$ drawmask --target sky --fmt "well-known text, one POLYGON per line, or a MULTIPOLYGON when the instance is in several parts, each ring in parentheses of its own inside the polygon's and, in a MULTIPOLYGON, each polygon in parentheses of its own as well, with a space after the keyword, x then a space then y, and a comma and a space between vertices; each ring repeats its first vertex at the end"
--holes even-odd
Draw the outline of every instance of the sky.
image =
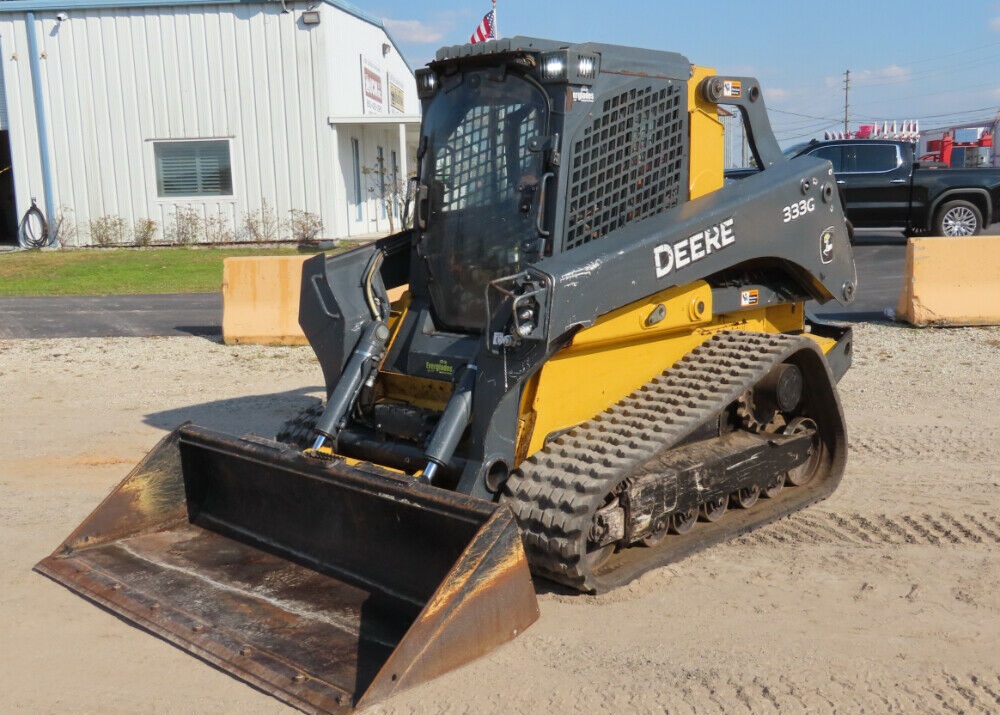
MULTIPOLYGON (((849 126, 886 121, 918 120, 921 130, 993 118, 1000 110, 1000 0, 831 0, 803 3, 773 0, 661 0, 657 2, 628 2, 609 0, 497 0, 497 23, 502 37, 523 35, 575 42, 592 41, 679 52, 695 64, 713 68, 720 74, 755 76, 761 83, 775 133, 782 146, 822 136, 824 131, 844 129, 845 71, 851 71, 847 97, 849 126)), ((415 69, 432 59, 438 46, 465 43, 491 5, 489 0, 352 0, 359 9, 382 19, 410 66, 415 69)))

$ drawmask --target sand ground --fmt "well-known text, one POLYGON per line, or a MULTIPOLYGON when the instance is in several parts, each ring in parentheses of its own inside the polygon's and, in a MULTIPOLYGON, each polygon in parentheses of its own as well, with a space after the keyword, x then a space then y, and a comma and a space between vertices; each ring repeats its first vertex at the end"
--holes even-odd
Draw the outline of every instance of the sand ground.
MULTIPOLYGON (((915 330, 891 325, 857 325, 855 365, 839 386, 848 422, 850 457, 843 484, 831 498, 792 517, 642 577, 624 589, 602 596, 569 596, 541 589, 541 620, 514 641, 472 664, 372 708, 369 713, 633 712, 682 713, 781 713, 1000 712, 1000 341, 1000 329, 915 330)), ((322 377, 309 348, 227 347, 207 338, 0 340, 0 630, 0 713, 290 713, 286 706, 85 602, 30 569, 57 546, 164 433, 185 420, 230 432, 270 434, 319 394, 322 377)))

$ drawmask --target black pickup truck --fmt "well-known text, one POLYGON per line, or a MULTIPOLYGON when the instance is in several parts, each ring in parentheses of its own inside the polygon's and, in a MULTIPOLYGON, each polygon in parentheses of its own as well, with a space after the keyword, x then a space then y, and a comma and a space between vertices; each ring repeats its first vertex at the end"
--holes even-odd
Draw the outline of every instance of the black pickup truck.
MULTIPOLYGON (((784 153, 789 158, 808 155, 831 161, 850 222, 857 228, 898 228, 910 235, 968 236, 978 234, 983 228, 1000 221, 1000 169, 984 168, 952 169, 920 164, 914 160, 914 146, 907 142, 871 139, 819 140, 792 147, 784 153)), ((757 169, 737 169, 725 172, 728 180, 738 179, 754 173, 757 169)))

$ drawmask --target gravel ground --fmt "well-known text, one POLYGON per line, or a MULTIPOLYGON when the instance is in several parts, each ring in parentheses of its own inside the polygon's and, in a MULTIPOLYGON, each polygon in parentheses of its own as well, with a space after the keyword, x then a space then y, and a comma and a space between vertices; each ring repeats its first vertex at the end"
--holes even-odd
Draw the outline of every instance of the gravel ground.
MULTIPOLYGON (((590 712, 977 712, 1000 712, 1000 438, 1000 328, 916 330, 882 323, 856 326, 855 363, 840 385, 849 431, 849 464, 842 485, 829 500, 770 526, 641 577, 627 587, 602 596, 568 596, 541 589, 541 620, 510 644, 471 664, 371 709, 379 713, 590 712)), ((0 712, 186 713, 289 712, 282 704, 92 606, 29 569, 59 544, 162 435, 185 419, 227 432, 272 434, 282 422, 316 400, 323 379, 309 348, 227 347, 210 338, 0 340, 0 412, 5 438, 0 444, 0 536, 6 548, 0 553, 0 712)))

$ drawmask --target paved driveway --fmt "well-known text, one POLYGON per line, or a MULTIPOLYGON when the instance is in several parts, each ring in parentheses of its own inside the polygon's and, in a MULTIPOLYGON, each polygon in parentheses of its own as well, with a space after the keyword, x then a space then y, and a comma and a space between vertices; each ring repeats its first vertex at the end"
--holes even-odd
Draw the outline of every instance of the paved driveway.
MULTIPOLYGON (((202 294, 13 298, 0 298, 0 338, 85 337, 120 336, 221 335, 222 306, 221 293, 202 294)), ((856 321, 886 321, 885 309, 894 309, 902 286, 906 241, 902 234, 892 232, 860 230, 856 237, 855 256, 859 277, 856 301, 846 308, 834 302, 821 306, 811 305, 815 314, 837 320, 856 321)), ((999 223, 986 233, 1000 236, 999 223)))
POLYGON ((0 338, 110 337, 117 336, 142 337, 180 335, 221 335, 222 302, 221 293, 202 294, 90 296, 0 298, 0 338))

